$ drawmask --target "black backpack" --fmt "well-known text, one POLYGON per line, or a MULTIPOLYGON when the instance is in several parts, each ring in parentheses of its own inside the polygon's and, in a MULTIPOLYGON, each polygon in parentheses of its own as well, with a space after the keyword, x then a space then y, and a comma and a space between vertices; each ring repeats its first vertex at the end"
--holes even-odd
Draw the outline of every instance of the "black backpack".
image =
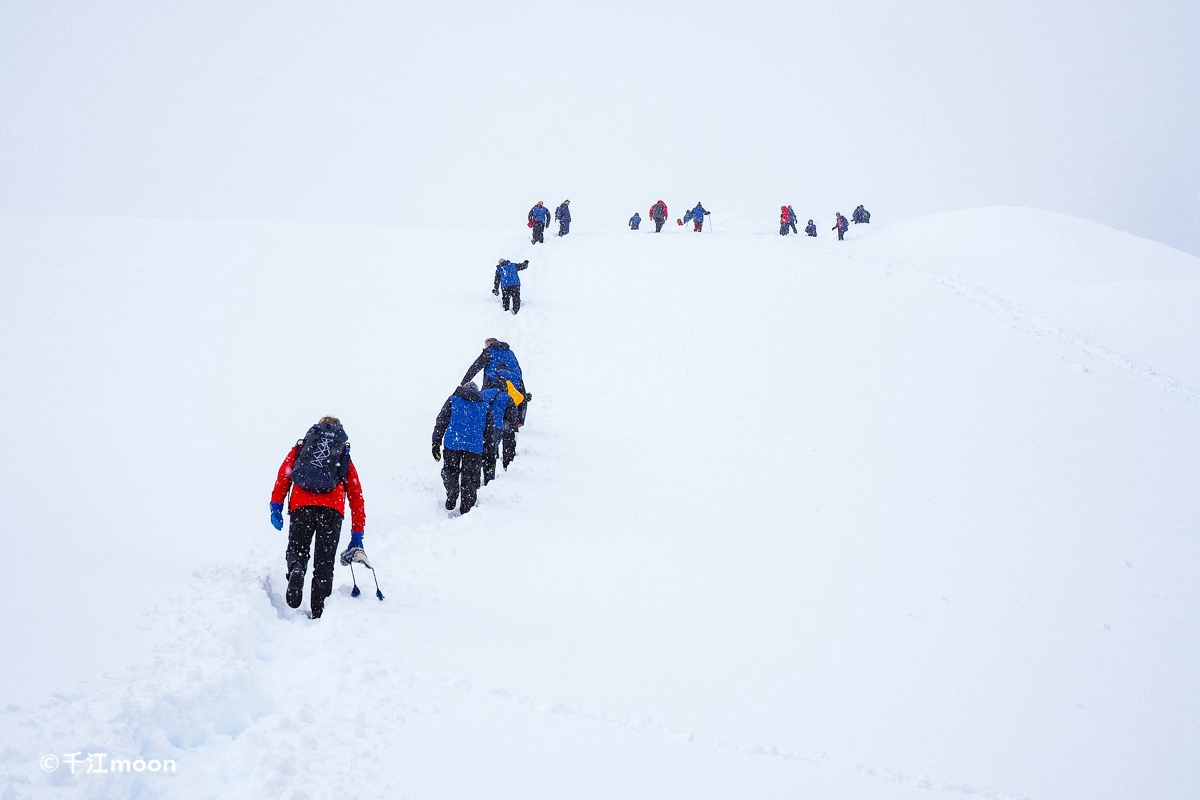
POLYGON ((350 464, 350 449, 347 435, 340 424, 328 423, 318 423, 310 428, 305 437, 296 444, 297 454, 295 458, 291 478, 294 483, 306 491, 318 494, 328 493, 346 480, 350 464))

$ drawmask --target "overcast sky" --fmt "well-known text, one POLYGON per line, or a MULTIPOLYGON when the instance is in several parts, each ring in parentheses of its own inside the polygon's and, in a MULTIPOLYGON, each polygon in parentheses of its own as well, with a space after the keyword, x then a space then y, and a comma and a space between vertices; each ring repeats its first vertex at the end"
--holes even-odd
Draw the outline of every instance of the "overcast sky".
POLYGON ((1200 2, 806 3, 788 2, 539 4, 306 2, 7 2, 0 5, 0 213, 302 220, 455 228, 520 227, 532 202, 569 199, 581 225, 619 229, 630 214, 662 197, 676 210, 699 199, 717 214, 774 221, 780 203, 792 203, 802 217, 830 218, 864 202, 881 221, 979 205, 1025 205, 1078 215, 1200 254, 1200 2))

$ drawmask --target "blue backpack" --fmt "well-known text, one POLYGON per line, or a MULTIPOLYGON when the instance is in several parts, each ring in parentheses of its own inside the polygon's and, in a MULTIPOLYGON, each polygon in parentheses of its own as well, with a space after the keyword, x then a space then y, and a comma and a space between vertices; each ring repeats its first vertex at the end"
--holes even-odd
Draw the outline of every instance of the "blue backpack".
POLYGON ((347 435, 341 425, 327 422, 313 425, 302 440, 297 443, 291 481, 306 491, 318 494, 324 494, 332 491, 347 479, 350 462, 350 449, 347 435))

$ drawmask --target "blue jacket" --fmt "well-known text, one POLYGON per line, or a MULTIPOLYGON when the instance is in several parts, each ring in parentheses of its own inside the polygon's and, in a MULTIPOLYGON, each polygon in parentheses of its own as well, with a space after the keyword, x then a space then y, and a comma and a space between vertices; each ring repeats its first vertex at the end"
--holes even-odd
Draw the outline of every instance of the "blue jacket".
POLYGON ((568 223, 571 222, 571 218, 569 206, 565 203, 558 205, 554 216, 556 220, 560 220, 568 223))
POLYGON ((787 219, 789 224, 795 224, 797 220, 795 213, 791 206, 787 206, 787 212, 788 216, 787 219))
POLYGON ((523 383, 521 369, 515 354, 506 344, 504 348, 494 347, 487 349, 492 355, 484 369, 484 383, 488 386, 497 385, 503 378, 498 373, 502 370, 515 377, 508 377, 518 389, 522 391, 523 383))
POLYGON ((530 210, 528 218, 530 221, 539 222, 545 224, 549 219, 549 210, 544 206, 540 205, 536 205, 530 210))
POLYGON ((635 212, 635 214, 630 218, 629 223, 630 227, 640 225, 641 219, 639 214, 635 212))
POLYGON ((528 261, 518 264, 507 261, 505 261, 496 267, 496 272, 499 279, 499 286, 503 288, 514 286, 520 286, 521 282, 518 273, 528 267, 528 261))
POLYGON ((506 389, 496 388, 481 390, 482 395, 488 403, 492 416, 496 438, 501 436, 505 428, 505 419, 508 410, 512 405, 512 400, 506 389))
POLYGON ((810 223, 805 229, 806 233, 811 236, 817 236, 817 229, 815 224, 810 223))
POLYGON ((512 377, 508 377, 521 392, 525 392, 522 372, 515 355, 507 343, 497 342, 492 346, 485 348, 472 364, 462 379, 462 384, 471 381, 480 370, 484 371, 483 385, 485 389, 501 385, 500 381, 502 376, 498 375, 498 370, 508 370, 512 377))
POLYGON ((703 221, 704 215, 710 213, 704 209, 702 205, 698 204, 690 212, 692 220, 699 221, 703 221))
POLYGON ((446 401, 436 420, 433 435, 433 444, 442 445, 449 450, 458 450, 481 454, 493 450, 494 426, 488 403, 481 393, 465 386, 459 386, 446 401))

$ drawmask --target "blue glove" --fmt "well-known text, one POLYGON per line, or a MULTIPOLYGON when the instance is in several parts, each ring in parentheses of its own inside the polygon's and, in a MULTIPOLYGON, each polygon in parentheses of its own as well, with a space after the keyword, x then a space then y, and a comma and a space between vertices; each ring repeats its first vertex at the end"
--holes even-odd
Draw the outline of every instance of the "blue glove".
POLYGON ((352 532, 349 548, 363 548, 363 544, 362 540, 364 533, 362 532, 352 532))
POLYGON ((282 515, 283 507, 282 503, 276 503, 274 502, 270 504, 271 512, 270 519, 272 524, 276 530, 282 530, 283 524, 283 519, 282 515))

